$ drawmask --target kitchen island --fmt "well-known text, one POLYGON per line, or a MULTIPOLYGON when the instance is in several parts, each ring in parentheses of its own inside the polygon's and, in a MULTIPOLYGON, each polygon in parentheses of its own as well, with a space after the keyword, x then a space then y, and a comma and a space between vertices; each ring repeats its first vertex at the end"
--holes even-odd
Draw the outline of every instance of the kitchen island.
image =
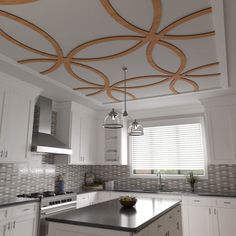
POLYGON ((49 221, 49 236, 85 236, 83 235, 90 236, 133 236, 131 235, 140 236, 182 236, 181 208, 180 201, 166 199, 146 198, 138 198, 136 205, 132 208, 126 208, 121 206, 118 199, 113 200, 74 210, 61 214, 55 215, 46 219, 49 221))

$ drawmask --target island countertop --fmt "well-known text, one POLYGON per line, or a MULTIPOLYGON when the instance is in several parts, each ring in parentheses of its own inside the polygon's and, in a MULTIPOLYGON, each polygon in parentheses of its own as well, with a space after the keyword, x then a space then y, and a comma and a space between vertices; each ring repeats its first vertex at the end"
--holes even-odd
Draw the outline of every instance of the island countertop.
POLYGON ((145 198, 136 198, 138 199, 135 207, 131 208, 125 208, 121 206, 118 199, 113 200, 74 210, 64 213, 56 215, 46 218, 47 221, 68 224, 100 228, 131 232, 137 232, 144 228, 148 225, 156 220, 175 207, 180 204, 180 201, 167 199, 145 198))

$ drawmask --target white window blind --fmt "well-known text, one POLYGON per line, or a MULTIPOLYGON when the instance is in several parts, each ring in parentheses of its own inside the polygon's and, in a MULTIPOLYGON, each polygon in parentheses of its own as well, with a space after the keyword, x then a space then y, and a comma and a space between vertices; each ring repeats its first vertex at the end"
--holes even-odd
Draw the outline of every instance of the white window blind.
POLYGON ((204 172, 205 161, 204 154, 204 149, 202 131, 201 122, 184 123, 178 122, 176 124, 158 126, 144 127, 144 136, 134 137, 131 138, 130 152, 131 156, 131 164, 133 172, 140 173, 140 170, 162 170, 189 171, 200 170, 204 172))

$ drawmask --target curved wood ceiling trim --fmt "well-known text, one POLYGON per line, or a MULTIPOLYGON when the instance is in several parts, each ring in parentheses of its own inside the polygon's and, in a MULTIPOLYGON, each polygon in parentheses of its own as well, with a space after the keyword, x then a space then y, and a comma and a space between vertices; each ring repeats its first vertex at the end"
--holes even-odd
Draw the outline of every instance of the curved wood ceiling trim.
POLYGON ((0 0, 0 5, 14 5, 19 4, 32 3, 36 1, 39 1, 37 0, 0 0))
MULTIPOLYGON (((103 38, 95 39, 79 45, 71 50, 67 55, 64 55, 61 47, 57 41, 48 33, 34 24, 22 18, 7 12, 0 10, 0 15, 12 20, 32 30, 37 33, 46 40, 54 48, 55 54, 48 53, 29 46, 19 41, 0 29, 0 35, 17 46, 37 55, 45 57, 44 58, 24 59, 17 61, 22 64, 26 64, 44 62, 54 63, 50 68, 40 72, 43 74, 50 74, 62 66, 64 66, 68 74, 72 78, 86 85, 87 86, 75 88, 73 90, 95 90, 87 94, 87 96, 94 96, 104 92, 111 99, 115 101, 121 101, 113 95, 113 92, 125 94, 124 87, 124 80, 118 81, 112 84, 109 78, 101 71, 89 65, 81 63, 86 62, 104 61, 127 56, 146 45, 146 54, 144 57, 150 66, 156 70, 157 75, 143 75, 127 78, 127 83, 141 81, 143 81, 143 85, 127 86, 127 89, 134 90, 157 86, 164 83, 168 84, 169 90, 175 94, 182 92, 176 90, 176 83, 179 81, 191 86, 193 92, 199 90, 199 85, 189 78, 208 78, 220 75, 220 73, 192 74, 190 73, 206 69, 212 67, 219 66, 218 62, 208 64, 195 67, 186 71, 187 58, 183 50, 173 44, 170 40, 188 40, 211 37, 215 35, 214 31, 192 34, 181 35, 171 34, 171 30, 183 24, 201 16, 212 13, 212 8, 203 9, 185 16, 171 23, 162 30, 158 32, 161 21, 162 11, 161 0, 152 0, 153 10, 153 19, 149 30, 142 29, 123 18, 113 7, 109 0, 99 0, 107 14, 123 27, 137 34, 136 36, 132 35, 126 35, 118 36, 114 35, 103 38), (128 49, 113 54, 99 57, 82 58, 78 56, 80 52, 91 47, 104 43, 118 42, 125 40, 136 43, 128 49), (171 71, 163 68, 155 62, 154 55, 154 50, 157 45, 171 50, 181 64, 176 71, 171 71), (97 75, 102 83, 95 83, 81 77, 78 73, 73 70, 73 66, 85 69, 97 75), (147 79, 157 79, 157 82, 151 82, 147 83, 147 79)), ((139 99, 133 94, 127 91, 127 95, 132 99, 139 99)), ((5 1, 0 0, 0 4, 5 1)), ((22 0, 21 2, 27 2, 22 0)))

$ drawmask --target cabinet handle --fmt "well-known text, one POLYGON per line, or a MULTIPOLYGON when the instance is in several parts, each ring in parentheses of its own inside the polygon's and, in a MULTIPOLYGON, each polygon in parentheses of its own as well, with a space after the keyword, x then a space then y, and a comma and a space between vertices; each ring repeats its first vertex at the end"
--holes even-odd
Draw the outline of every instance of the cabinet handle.
POLYGON ((11 227, 11 223, 9 222, 8 222, 8 229, 9 231, 11 227))
POLYGON ((5 151, 5 158, 9 157, 8 156, 8 151, 5 151))
POLYGON ((24 212, 27 211, 31 210, 28 208, 25 209, 23 209, 24 212))
POLYGON ((3 236, 6 236, 6 233, 7 225, 4 225, 3 234, 3 236))
POLYGON ((161 225, 157 225, 157 228, 161 228, 161 225))
POLYGON ((211 208, 209 208, 209 213, 211 216, 211 208))
POLYGON ((194 200, 194 202, 198 202, 199 204, 200 200, 194 200))
POLYGON ((3 156, 4 151, 2 150, 0 154, 1 159, 3 156))
POLYGON ((180 229, 179 224, 179 222, 177 222, 177 230, 179 230, 180 229))
POLYGON ((15 229, 15 220, 13 223, 13 229, 15 229))
POLYGON ((215 208, 214 209, 214 215, 217 215, 217 212, 215 208))
POLYGON ((231 204, 231 202, 224 202, 224 204, 231 204))

